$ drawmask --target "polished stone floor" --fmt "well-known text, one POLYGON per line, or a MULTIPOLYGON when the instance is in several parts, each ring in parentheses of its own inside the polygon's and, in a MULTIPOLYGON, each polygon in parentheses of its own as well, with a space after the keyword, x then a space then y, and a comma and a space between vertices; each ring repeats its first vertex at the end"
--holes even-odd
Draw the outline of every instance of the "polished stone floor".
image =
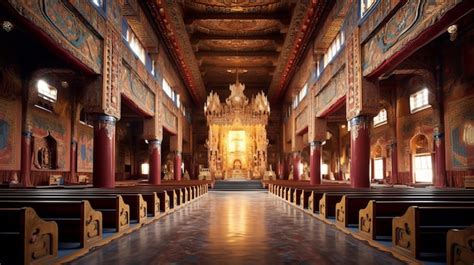
POLYGON ((388 254, 377 250, 300 211, 265 192, 210 192, 207 196, 160 220, 91 253, 77 260, 72 264, 365 264, 403 264, 388 254))

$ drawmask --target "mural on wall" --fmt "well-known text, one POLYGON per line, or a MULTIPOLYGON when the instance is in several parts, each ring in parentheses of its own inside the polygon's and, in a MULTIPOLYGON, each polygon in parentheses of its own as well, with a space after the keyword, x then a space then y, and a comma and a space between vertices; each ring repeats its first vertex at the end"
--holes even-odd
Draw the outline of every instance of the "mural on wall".
POLYGON ((165 106, 162 107, 163 112, 163 116, 164 126, 171 131, 175 133, 177 132, 177 117, 165 106))
POLYGON ((360 28, 361 29, 360 34, 361 32, 361 40, 364 41, 381 23, 396 7, 404 1, 401 0, 380 0, 380 2, 375 6, 373 11, 369 15, 364 17, 365 19, 360 28))
POLYGON ((96 73, 101 73, 102 69, 102 42, 100 38, 95 35, 70 7, 60 0, 9 0, 13 7, 21 14, 26 17, 48 34, 54 40, 62 47, 72 52, 72 54, 96 73))
POLYGON ((69 170, 70 150, 69 146, 70 136, 71 133, 68 119, 54 117, 53 114, 47 113, 41 110, 33 109, 28 121, 32 129, 33 139, 33 170, 39 170, 44 169, 65 171, 69 170))
POLYGON ((93 168, 93 128, 89 127, 85 125, 79 124, 77 127, 77 133, 78 137, 77 144, 77 172, 92 172, 93 168))
POLYGON ((426 29, 434 24, 448 11, 461 1, 458 0, 409 0, 380 28, 381 29, 362 46, 362 61, 363 75, 367 76, 380 66, 386 60, 399 51, 426 29))
POLYGON ((0 168, 3 170, 20 170, 20 147, 21 138, 20 140, 21 130, 21 102, 5 100, 0 98, 0 168))
POLYGON ((122 66, 121 81, 123 92, 126 96, 130 99, 142 110, 147 113, 151 116, 153 116, 155 112, 155 94, 147 87, 141 82, 138 76, 131 72, 129 68, 125 66, 122 66))
POLYGON ((448 168, 457 170, 474 169, 474 111, 472 107, 474 104, 474 97, 469 98, 460 102, 453 102, 449 104, 449 112, 447 112, 446 122, 445 126, 447 135, 446 139, 448 168))
MULTIPOLYGON (((75 0, 68 0, 76 9, 88 22, 97 32, 103 36, 105 35, 105 28, 106 26, 105 19, 97 10, 97 9, 91 1, 75 0)), ((114 2, 116 1, 111 1, 114 2)))
POLYGON ((308 109, 310 108, 305 108, 296 118, 296 131, 299 132, 308 126, 308 109))
POLYGON ((342 97, 346 94, 346 75, 343 66, 338 72, 330 81, 316 97, 316 116, 318 116, 322 113, 329 108, 342 97))

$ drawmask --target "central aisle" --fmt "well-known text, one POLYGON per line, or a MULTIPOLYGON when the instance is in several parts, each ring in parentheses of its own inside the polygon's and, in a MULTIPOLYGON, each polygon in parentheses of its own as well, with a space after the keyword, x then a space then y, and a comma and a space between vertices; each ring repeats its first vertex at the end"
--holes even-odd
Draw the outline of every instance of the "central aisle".
POLYGON ((210 192, 207 196, 165 217, 78 260, 72 264, 239 264, 365 264, 403 264, 388 254, 377 250, 313 218, 265 192, 210 192))

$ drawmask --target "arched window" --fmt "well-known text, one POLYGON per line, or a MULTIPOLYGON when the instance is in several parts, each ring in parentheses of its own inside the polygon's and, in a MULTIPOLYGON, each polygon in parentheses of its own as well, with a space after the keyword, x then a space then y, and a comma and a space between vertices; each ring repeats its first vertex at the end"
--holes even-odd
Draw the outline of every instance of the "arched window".
POLYGON ((422 134, 418 134, 411 140, 412 160, 412 164, 413 178, 415 183, 419 182, 428 183, 433 183, 433 172, 432 157, 430 152, 430 148, 427 137, 422 134))

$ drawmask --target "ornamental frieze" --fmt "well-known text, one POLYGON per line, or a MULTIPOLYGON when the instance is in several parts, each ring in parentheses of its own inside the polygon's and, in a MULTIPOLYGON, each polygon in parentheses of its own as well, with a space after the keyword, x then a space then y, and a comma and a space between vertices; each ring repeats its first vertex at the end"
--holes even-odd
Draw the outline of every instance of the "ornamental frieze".
POLYGON ((422 0, 408 0, 380 29, 380 30, 365 43, 362 48, 362 59, 363 75, 368 76, 378 68, 388 59, 404 48, 410 42, 419 36, 422 32, 439 21, 446 13, 458 4, 463 0, 438 0, 434 1, 422 0))
POLYGON ((68 5, 59 0, 8 0, 16 10, 20 14, 25 17, 38 27, 42 31, 47 34, 50 39, 55 42, 64 49, 68 50, 71 54, 88 67, 94 72, 98 74, 102 72, 102 56, 103 44, 97 33, 92 31, 79 17, 80 15, 68 5))

